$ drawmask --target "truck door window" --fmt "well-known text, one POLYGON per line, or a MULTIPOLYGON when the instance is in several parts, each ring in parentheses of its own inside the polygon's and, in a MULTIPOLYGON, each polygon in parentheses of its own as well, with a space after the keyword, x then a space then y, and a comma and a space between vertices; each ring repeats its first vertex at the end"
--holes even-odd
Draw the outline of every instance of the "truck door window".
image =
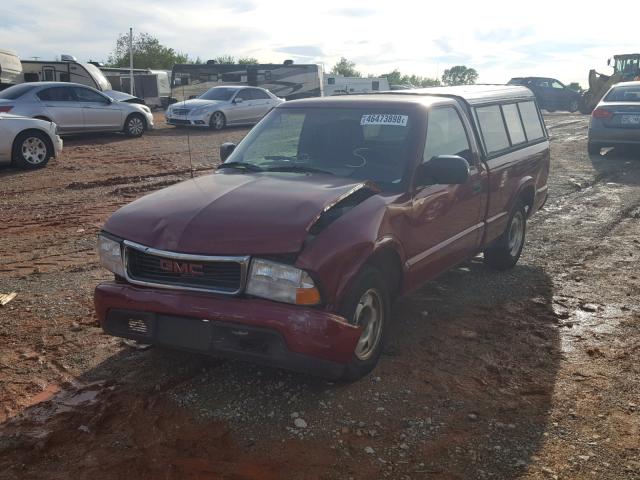
POLYGON ((510 145, 499 104, 490 106, 476 108, 476 113, 482 136, 486 150, 489 155, 496 152, 507 149, 510 145))
POLYGON ((527 138, 529 142, 544 138, 544 133, 536 107, 533 101, 519 102, 518 107, 521 115, 527 138))
POLYGON ((429 112, 426 141, 423 158, 423 162, 428 161, 435 156, 444 155, 457 155, 463 157, 471 164, 475 163, 466 131, 458 112, 453 107, 447 107, 443 108, 435 108, 429 112))
POLYGON ((525 142, 526 138, 517 105, 515 104, 507 104, 502 106, 503 113, 511 141, 512 145, 516 145, 525 142))

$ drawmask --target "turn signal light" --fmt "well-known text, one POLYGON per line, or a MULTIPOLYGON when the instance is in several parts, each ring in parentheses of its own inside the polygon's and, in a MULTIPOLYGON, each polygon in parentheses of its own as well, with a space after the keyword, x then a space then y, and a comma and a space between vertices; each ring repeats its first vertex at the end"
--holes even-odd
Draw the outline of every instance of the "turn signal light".
POLYGON ((592 114, 593 118, 600 119, 609 119, 613 117, 613 113, 609 110, 602 108, 598 108, 594 110, 592 114))
POLYGON ((0 106, 0 113, 6 113, 12 110, 13 106, 0 106))
POLYGON ((315 305, 319 304, 321 299, 318 289, 314 287, 315 288, 296 288, 296 304, 301 305, 315 305))

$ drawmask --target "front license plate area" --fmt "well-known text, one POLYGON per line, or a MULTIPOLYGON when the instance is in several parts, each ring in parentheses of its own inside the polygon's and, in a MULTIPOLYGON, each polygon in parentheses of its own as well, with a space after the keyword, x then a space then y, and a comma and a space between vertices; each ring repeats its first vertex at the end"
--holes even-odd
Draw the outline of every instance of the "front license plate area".
POLYGON ((211 344, 212 330, 211 322, 205 320, 190 318, 158 315, 156 326, 156 339, 159 343, 187 349, 205 352, 209 350, 211 344))

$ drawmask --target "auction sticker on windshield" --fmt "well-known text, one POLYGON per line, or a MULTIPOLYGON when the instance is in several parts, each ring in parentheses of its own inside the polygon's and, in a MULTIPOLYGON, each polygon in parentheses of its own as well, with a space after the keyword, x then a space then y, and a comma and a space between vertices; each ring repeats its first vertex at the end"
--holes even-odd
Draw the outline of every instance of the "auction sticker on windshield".
POLYGON ((408 120, 408 115, 390 114, 366 114, 361 117, 360 125, 382 125, 401 126, 406 127, 408 120))

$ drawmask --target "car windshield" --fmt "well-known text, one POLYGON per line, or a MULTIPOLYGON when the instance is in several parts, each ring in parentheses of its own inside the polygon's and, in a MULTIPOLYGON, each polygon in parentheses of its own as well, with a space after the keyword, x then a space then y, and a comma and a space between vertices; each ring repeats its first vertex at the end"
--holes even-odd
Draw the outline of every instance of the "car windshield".
POLYGON ((17 99, 26 93, 30 91, 36 87, 36 85, 28 84, 20 84, 8 88, 0 92, 0 99, 14 100, 17 99))
POLYGON ((607 95, 604 100, 610 102, 631 102, 636 103, 640 102, 640 85, 634 85, 630 86, 618 86, 611 90, 607 95))
POLYGON ((240 167, 249 163, 253 170, 307 172, 319 172, 361 180, 371 180, 384 190, 399 191, 404 187, 410 140, 414 122, 408 112, 394 108, 311 108, 284 108, 274 110, 248 134, 235 150, 226 163, 240 167))
POLYGON ((197 98, 208 100, 213 100, 226 101, 230 100, 233 95, 237 90, 236 88, 216 87, 210 89, 206 92, 197 98))

